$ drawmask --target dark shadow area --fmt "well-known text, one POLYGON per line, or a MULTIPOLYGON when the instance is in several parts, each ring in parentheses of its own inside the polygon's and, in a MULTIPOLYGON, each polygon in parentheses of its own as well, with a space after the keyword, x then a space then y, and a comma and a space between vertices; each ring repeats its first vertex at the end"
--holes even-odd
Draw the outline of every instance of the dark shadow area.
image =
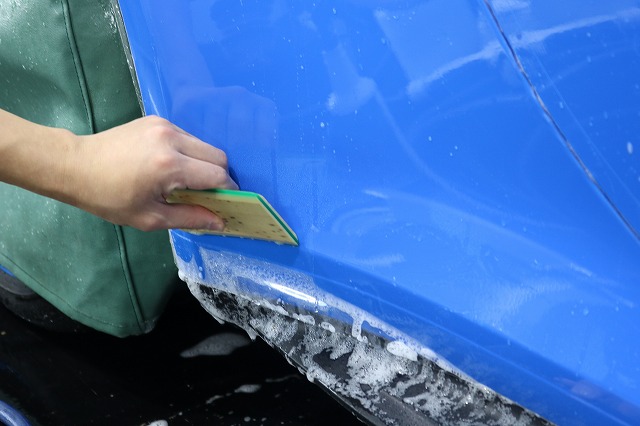
POLYGON ((172 300, 156 329, 148 335, 120 339, 92 331, 78 334, 65 334, 48 331, 29 325, 0 306, 0 398, 24 413, 34 425, 146 425, 156 421, 156 425, 282 425, 361 424, 354 416, 316 386, 310 383, 279 354, 260 339, 240 347, 230 355, 185 357, 180 354, 215 334, 230 333, 247 336, 234 326, 218 324, 185 289, 172 300))

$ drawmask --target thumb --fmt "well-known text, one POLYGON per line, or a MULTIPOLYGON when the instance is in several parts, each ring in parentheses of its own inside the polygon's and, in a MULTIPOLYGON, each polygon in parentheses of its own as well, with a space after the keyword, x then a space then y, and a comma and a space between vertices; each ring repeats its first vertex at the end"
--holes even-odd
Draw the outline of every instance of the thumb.
POLYGON ((165 215, 169 228, 198 229, 204 229, 214 231, 222 231, 225 226, 224 221, 218 216, 209 210, 201 206, 181 204, 172 204, 170 205, 165 205, 166 210, 165 215))

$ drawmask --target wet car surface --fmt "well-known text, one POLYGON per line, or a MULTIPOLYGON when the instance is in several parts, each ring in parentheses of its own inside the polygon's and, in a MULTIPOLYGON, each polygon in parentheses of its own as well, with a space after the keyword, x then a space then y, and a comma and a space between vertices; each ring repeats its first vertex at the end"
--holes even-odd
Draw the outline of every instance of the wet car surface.
MULTIPOLYGON (((640 206, 637 156, 640 95, 637 40, 640 12, 637 0, 601 2, 420 0, 323 2, 203 0, 186 3, 144 0, 118 2, 145 113, 160 115, 226 152, 241 189, 262 194, 298 235, 299 247, 170 231, 177 267, 203 301, 220 290, 240 299, 238 312, 231 312, 213 296, 209 308, 213 314, 269 337, 276 330, 273 346, 286 353, 299 349, 302 361, 323 352, 340 364, 345 340, 358 349, 367 323, 388 351, 405 343, 413 352, 450 365, 449 373, 462 372, 469 387, 483 386, 556 424, 638 424, 640 417, 638 323, 640 319, 638 212, 640 206), (295 337, 306 325, 312 337, 326 329, 344 338, 328 348, 284 339, 283 326, 295 337), (280 317, 301 319, 298 325, 280 317)), ((353 369, 345 376, 319 374, 311 361, 310 377, 370 409, 372 399, 359 396, 371 386, 372 374, 353 369), (345 391, 344 382, 354 378, 357 385, 345 391)), ((433 396, 450 401, 446 392, 424 392, 433 382, 410 387, 414 394, 397 398, 406 408, 433 417, 433 396)), ((426 370, 408 364, 410 383, 426 370)), ((371 417, 390 423, 386 412, 375 411, 371 417)), ((455 416, 435 423, 461 424, 461 417, 455 416)), ((387 373, 389 362, 376 371, 387 373)))

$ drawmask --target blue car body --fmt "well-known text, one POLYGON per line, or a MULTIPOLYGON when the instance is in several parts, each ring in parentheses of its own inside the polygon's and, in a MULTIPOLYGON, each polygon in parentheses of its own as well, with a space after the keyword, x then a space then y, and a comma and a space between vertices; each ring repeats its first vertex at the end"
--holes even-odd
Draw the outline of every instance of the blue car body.
POLYGON ((350 335, 359 338, 360 327, 404 344, 413 352, 430 357, 471 382, 478 383, 556 424, 638 424, 640 417, 640 4, 637 0, 580 1, 522 0, 352 0, 348 1, 228 0, 119 0, 145 113, 165 117, 198 137, 227 151, 232 173, 242 189, 263 194, 299 236, 299 248, 269 242, 170 232, 176 260, 184 279, 239 293, 258 304, 271 297, 288 310, 296 306, 334 318, 347 313, 350 335))

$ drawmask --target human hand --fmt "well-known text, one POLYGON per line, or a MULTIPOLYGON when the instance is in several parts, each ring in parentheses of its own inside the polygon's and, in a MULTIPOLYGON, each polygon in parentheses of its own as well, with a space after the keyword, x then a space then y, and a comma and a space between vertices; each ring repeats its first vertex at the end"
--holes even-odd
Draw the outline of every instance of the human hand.
POLYGON ((223 221, 209 210, 199 206, 167 204, 165 199, 174 189, 206 189, 211 188, 238 189, 237 185, 229 176, 226 156, 224 152, 200 140, 161 118, 148 116, 94 135, 78 136, 79 141, 76 145, 77 156, 69 156, 73 164, 68 164, 64 191, 70 203, 116 224, 127 225, 146 231, 171 228, 183 228, 221 230, 224 226, 223 221))

